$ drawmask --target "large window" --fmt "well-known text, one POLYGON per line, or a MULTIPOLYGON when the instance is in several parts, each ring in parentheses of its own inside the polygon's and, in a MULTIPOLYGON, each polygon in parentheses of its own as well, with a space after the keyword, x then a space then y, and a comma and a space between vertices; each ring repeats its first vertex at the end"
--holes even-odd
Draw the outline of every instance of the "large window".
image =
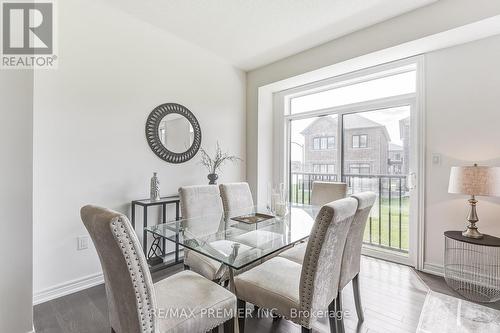
POLYGON ((362 134, 364 135, 353 135, 352 138, 352 148, 367 148, 368 146, 368 135, 362 134))
POLYGON ((364 76, 349 75, 349 80, 341 83, 340 78, 332 79, 331 83, 324 81, 324 86, 319 82, 310 88, 302 87, 290 91, 290 95, 284 95, 285 108, 283 116, 287 149, 285 154, 287 158, 282 165, 284 169, 292 203, 310 203, 312 185, 315 181, 344 182, 348 185, 349 194, 370 191, 378 194, 378 198, 370 217, 365 234, 364 241, 370 244, 407 252, 409 247, 409 214, 410 192, 406 178, 410 171, 410 156, 414 156, 411 152, 410 128, 411 113, 416 102, 416 65, 414 64, 364 76))
POLYGON ((305 95, 291 98, 291 114, 295 114, 309 111, 329 108, 382 98, 406 94, 415 92, 416 86, 416 71, 409 71, 399 74, 386 76, 361 82, 348 82, 337 84, 340 86, 305 95))

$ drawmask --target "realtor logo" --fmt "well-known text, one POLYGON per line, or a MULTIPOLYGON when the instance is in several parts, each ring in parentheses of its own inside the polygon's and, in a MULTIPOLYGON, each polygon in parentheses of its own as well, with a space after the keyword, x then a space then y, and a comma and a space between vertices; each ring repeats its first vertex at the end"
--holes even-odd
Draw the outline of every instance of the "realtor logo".
POLYGON ((54 67, 54 63, 57 58, 54 54, 54 4, 51 2, 41 2, 33 3, 25 2, 3 1, 2 6, 2 68, 49 68, 54 67))

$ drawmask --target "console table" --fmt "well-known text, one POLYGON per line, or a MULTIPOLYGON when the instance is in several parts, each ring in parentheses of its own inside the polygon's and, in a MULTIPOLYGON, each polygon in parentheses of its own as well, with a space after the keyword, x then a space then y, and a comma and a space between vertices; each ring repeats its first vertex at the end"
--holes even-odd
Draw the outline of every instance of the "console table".
POLYGON ((175 244, 175 251, 170 253, 166 253, 166 240, 159 237, 155 237, 148 251, 147 248, 148 233, 146 229, 148 226, 148 208, 155 206, 162 206, 162 219, 161 223, 167 223, 167 205, 175 205, 175 219, 176 221, 180 219, 180 200, 179 196, 169 196, 167 197, 162 197, 159 201, 154 201, 147 199, 135 200, 131 202, 131 224, 135 231, 135 224, 136 206, 142 207, 143 211, 143 239, 142 244, 144 253, 150 266, 152 272, 183 262, 179 258, 179 246, 175 244), (164 256, 174 253, 175 257, 173 261, 168 263, 163 263, 163 258, 164 256), (160 241, 162 245, 160 248, 160 241))
POLYGON ((445 279, 448 285, 464 297, 471 300, 479 302, 495 302, 500 300, 500 238, 487 235, 480 239, 474 239, 462 236, 462 231, 447 231, 444 233, 445 239, 445 263, 444 267, 445 279))

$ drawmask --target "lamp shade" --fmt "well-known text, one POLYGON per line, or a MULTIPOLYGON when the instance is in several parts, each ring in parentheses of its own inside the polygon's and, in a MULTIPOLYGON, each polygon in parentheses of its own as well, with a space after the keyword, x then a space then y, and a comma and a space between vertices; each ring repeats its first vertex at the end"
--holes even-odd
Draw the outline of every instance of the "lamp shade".
POLYGON ((452 193, 485 196, 500 196, 500 167, 496 167, 478 166, 473 166, 451 167, 448 193, 452 193))

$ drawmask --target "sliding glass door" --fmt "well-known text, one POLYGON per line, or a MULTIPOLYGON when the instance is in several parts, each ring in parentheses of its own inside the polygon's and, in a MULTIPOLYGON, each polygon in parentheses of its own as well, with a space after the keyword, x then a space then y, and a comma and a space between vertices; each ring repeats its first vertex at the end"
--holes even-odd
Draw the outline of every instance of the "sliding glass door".
POLYGON ((374 256, 410 264, 415 263, 411 258, 415 245, 411 233, 416 231, 418 199, 415 185, 418 155, 415 135, 416 67, 408 67, 392 72, 384 72, 382 77, 374 76, 335 88, 290 97, 288 113, 283 117, 286 134, 286 180, 288 184, 290 201, 297 204, 309 204, 313 181, 346 182, 350 194, 369 191, 377 193, 377 199, 368 220, 364 238, 364 252, 374 256))
POLYGON ((350 113, 342 116, 343 122, 343 167, 342 180, 348 184, 349 194, 367 191, 378 193, 377 201, 370 215, 365 232, 364 243, 402 252, 409 252, 409 222, 410 190, 408 184, 408 179, 410 172, 410 152, 411 148, 410 135, 411 109, 410 105, 363 112, 350 113))

